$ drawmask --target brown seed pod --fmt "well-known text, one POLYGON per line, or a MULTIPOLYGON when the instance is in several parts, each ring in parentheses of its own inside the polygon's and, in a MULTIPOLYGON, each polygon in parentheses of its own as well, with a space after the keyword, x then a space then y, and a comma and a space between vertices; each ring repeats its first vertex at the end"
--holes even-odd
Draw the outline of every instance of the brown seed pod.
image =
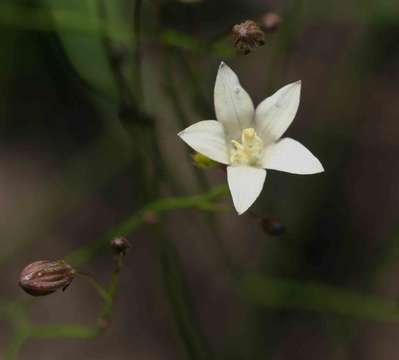
POLYGON ((62 260, 53 261, 47 260, 40 260, 32 263, 25 267, 20 274, 19 285, 24 291, 33 296, 44 296, 52 293, 59 289, 65 290, 72 282, 76 273, 76 271, 68 264, 62 260))
POLYGON ((117 238, 112 239, 110 244, 112 249, 116 252, 114 253, 125 255, 127 251, 130 247, 131 246, 130 243, 127 238, 123 237, 115 237, 117 238))
POLYGON ((281 16, 277 14, 272 12, 268 12, 262 16, 260 22, 262 27, 267 33, 271 33, 277 31, 282 21, 282 20, 281 16))
POLYGON ((261 225, 265 233, 271 236, 277 236, 275 237, 281 236, 286 232, 286 228, 284 224, 281 221, 281 220, 275 217, 265 217, 261 219, 261 225))
POLYGON ((265 44, 265 35, 264 33, 257 24, 257 23, 251 20, 248 20, 242 23, 234 25, 232 30, 235 48, 242 53, 247 54, 259 47, 265 44))

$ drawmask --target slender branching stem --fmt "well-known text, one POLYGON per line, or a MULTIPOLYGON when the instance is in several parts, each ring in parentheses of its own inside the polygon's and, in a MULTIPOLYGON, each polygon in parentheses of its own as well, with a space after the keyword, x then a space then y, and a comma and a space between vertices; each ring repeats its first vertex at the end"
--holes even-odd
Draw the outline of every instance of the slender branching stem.
POLYGON ((135 61, 134 65, 136 80, 136 84, 135 84, 137 100, 141 101, 143 97, 142 68, 142 56, 141 51, 142 53, 141 42, 141 18, 142 4, 142 0, 135 0, 134 9, 134 26, 133 30, 135 43, 135 61))

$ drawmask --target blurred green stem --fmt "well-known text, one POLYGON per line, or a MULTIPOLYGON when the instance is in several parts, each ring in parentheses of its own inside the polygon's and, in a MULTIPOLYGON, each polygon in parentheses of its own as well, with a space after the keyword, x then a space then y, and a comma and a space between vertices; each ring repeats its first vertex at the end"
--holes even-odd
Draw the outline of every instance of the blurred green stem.
POLYGON ((105 0, 99 0, 98 5, 98 9, 99 17, 102 21, 101 35, 102 41, 113 75, 115 84, 118 91, 120 104, 120 108, 128 108, 135 117, 139 118, 140 112, 137 108, 133 94, 125 78, 123 69, 127 48, 120 45, 116 46, 113 41, 109 29, 106 25, 108 21, 107 16, 105 0))
POLYGON ((71 338, 93 338, 97 336, 108 327, 110 317, 118 287, 120 270, 121 272, 123 254, 119 254, 115 260, 115 266, 108 286, 105 288, 97 282, 94 278, 87 274, 83 273, 78 274, 85 276, 98 292, 103 300, 103 305, 97 319, 96 325, 90 327, 77 324, 58 324, 38 325, 30 324, 27 314, 23 313, 27 309, 18 310, 15 316, 9 315, 10 320, 14 323, 14 335, 10 341, 6 350, 5 356, 5 360, 12 360, 17 358, 25 342, 33 338, 56 338, 60 337, 71 338))
POLYGON ((156 215, 160 215, 171 210, 193 208, 206 211, 217 209, 216 201, 228 194, 228 190, 226 185, 215 187, 208 191, 199 195, 175 197, 167 197, 156 200, 146 205, 140 210, 121 223, 117 225, 112 229, 100 240, 79 249, 66 257, 66 261, 74 266, 80 266, 88 262, 94 257, 102 253, 107 249, 109 241, 115 237, 120 236, 127 236, 145 223, 146 214, 151 213, 156 215))
MULTIPOLYGON (((0 4, 0 25, 7 27, 16 28, 20 30, 51 32, 55 31, 55 22, 63 31, 97 37, 105 26, 100 18, 83 16, 77 12, 73 11, 57 10, 52 11, 51 16, 42 9, 35 9, 25 6, 0 4)), ((158 32, 154 35, 145 34, 147 39, 156 40, 160 40, 163 44, 194 52, 198 54, 212 54, 217 56, 230 57, 234 53, 230 46, 222 44, 216 44, 211 41, 205 42, 200 41, 196 38, 185 33, 166 29, 158 32)), ((135 41, 129 28, 116 22, 109 22, 106 26, 108 35, 112 40, 121 44, 130 49, 135 46, 135 41)))
POLYGON ((185 283, 184 273, 179 255, 173 242, 167 238, 161 224, 157 228, 156 234, 158 241, 158 247, 160 255, 162 274, 167 298, 174 316, 178 332, 183 342, 188 357, 193 360, 208 360, 212 359, 206 340, 201 331, 200 326, 196 318, 187 287, 185 283))
POLYGON ((282 16, 284 20, 283 25, 280 29, 276 38, 277 44, 277 49, 272 54, 272 59, 270 67, 274 71, 267 73, 267 81, 273 87, 281 81, 281 77, 285 73, 292 58, 291 54, 292 54, 295 43, 300 33, 300 27, 303 15, 303 10, 304 0, 291 0, 286 2, 286 3, 282 16))
POLYGON ((30 326, 27 316, 28 305, 32 302, 20 302, 18 301, 14 303, 10 302, 1 302, 0 304, 3 308, 3 313, 4 317, 8 320, 12 328, 14 334, 9 341, 6 347, 4 355, 4 360, 12 360, 16 359, 25 341, 29 338, 30 326))
POLYGON ((109 295, 107 291, 91 274, 82 272, 77 272, 77 276, 78 275, 85 278, 91 286, 95 289, 102 299, 106 302, 108 302, 110 299, 109 295))
MULTIPOLYGON (((191 96, 194 101, 195 107, 199 113, 204 112, 207 114, 213 112, 212 106, 209 103, 202 92, 199 79, 194 69, 192 69, 189 61, 183 51, 179 50, 170 50, 172 54, 175 54, 176 58, 179 62, 187 77, 184 85, 191 89, 191 96)), ((205 215, 207 224, 214 238, 213 244, 215 245, 217 253, 221 257, 223 262, 227 267, 233 277, 238 276, 238 271, 225 250, 219 231, 217 221, 214 214, 209 213, 205 215)), ((174 97, 175 106, 176 114, 180 114, 181 118, 179 122, 182 127, 186 127, 190 124, 185 121, 184 111, 181 105, 179 106, 178 95, 176 91, 172 91, 170 95, 174 97)), ((194 168, 199 180, 204 176, 204 170, 194 167, 194 168)), ((171 84, 174 79, 170 79, 171 84)), ((202 183, 206 181, 205 177, 202 183)))
POLYGON ((27 339, 28 339, 29 335, 22 331, 18 331, 20 332, 15 333, 14 337, 11 339, 6 349, 5 354, 5 360, 12 360, 17 359, 18 356, 23 345, 27 339))
MULTIPOLYGON (((106 290, 98 284, 94 285, 99 292, 104 302, 95 326, 91 327, 74 324, 31 325, 28 320, 27 307, 23 304, 12 304, 2 301, 0 303, 0 316, 7 319, 14 328, 14 334, 6 350, 5 360, 11 360, 16 359, 25 341, 31 338, 56 338, 60 337, 75 338, 92 338, 97 336, 107 327, 118 285, 119 275, 122 264, 122 257, 118 256, 115 260, 115 268, 110 282, 106 290)), ((146 215, 150 212, 156 215, 175 209, 192 208, 207 210, 214 208, 216 201, 227 194, 227 186, 218 186, 203 194, 185 197, 169 197, 160 199, 148 204, 125 221, 114 227, 105 237, 94 243, 78 250, 66 257, 67 261, 76 266, 80 266, 88 262, 107 249, 112 238, 129 234, 145 223, 146 215)), ((170 252, 165 252, 163 263, 175 276, 179 276, 181 281, 181 273, 178 273, 169 256, 170 252)), ((183 292, 181 282, 172 286, 179 286, 179 294, 183 292)), ((182 319, 181 314, 177 318, 182 319)), ((186 320, 183 325, 187 326, 186 320)))
POLYGON ((113 308, 114 300, 116 296, 119 283, 119 278, 120 272, 122 268, 123 259, 124 255, 120 252, 114 259, 115 265, 114 263, 114 268, 109 285, 108 284, 107 290, 108 300, 104 301, 104 304, 99 317, 97 321, 97 326, 99 331, 103 330, 108 327, 109 321, 110 316, 113 308))
POLYGON ((191 90, 192 96, 194 103, 200 112, 204 112, 204 115, 210 114, 214 111, 212 107, 206 97, 205 97, 201 88, 200 79, 196 71, 192 67, 190 62, 187 58, 186 54, 182 50, 176 51, 176 56, 180 63, 182 68, 185 72, 188 78, 187 85, 191 90))
POLYGON ((135 0, 134 9, 134 25, 133 32, 134 30, 135 48, 135 62, 134 66, 135 70, 136 82, 135 86, 136 92, 136 98, 139 102, 142 101, 143 95, 142 83, 141 50, 142 52, 141 45, 141 20, 142 0, 135 0))
MULTIPOLYGON (((172 106, 176 115, 176 119, 181 130, 185 128, 190 125, 181 102, 178 89, 176 85, 176 80, 174 74, 174 65, 173 56, 175 53, 175 51, 166 47, 165 54, 166 58, 164 62, 165 66, 164 70, 166 93, 169 97, 172 106)), ((203 191, 208 188, 207 180, 202 170, 194 166, 193 169, 199 185, 201 190, 203 191)))
POLYGON ((262 276, 258 274, 248 274, 240 279, 240 286, 243 298, 259 306, 283 310, 297 309, 329 314, 327 313, 366 320, 388 322, 395 323, 399 323, 399 307, 396 300, 386 299, 370 294, 364 294, 352 290, 329 285, 309 282, 296 281, 291 279, 284 279, 268 276, 262 276))
MULTIPOLYGON (((15 27, 22 29, 44 31, 54 31, 54 20, 60 23, 64 29, 68 31, 82 33, 95 36, 101 31, 104 25, 101 19, 97 18, 88 18, 76 12, 60 10, 54 11, 52 15, 54 19, 49 16, 47 12, 40 8, 35 9, 25 6, 18 6, 6 4, 0 4, 0 25, 15 27)), ((130 36, 128 28, 118 23, 111 23, 106 26, 110 37, 127 45, 131 41, 129 37, 130 36)))

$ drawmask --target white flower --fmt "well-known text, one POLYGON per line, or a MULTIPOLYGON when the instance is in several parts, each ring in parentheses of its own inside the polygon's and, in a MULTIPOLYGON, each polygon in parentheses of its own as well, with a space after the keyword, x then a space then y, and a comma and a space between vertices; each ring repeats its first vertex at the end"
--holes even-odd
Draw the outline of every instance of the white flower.
POLYGON ((323 167, 317 158, 300 143, 290 138, 280 139, 295 117, 300 102, 301 81, 292 83, 285 86, 259 104, 256 110, 248 93, 241 87, 238 77, 227 65, 222 62, 219 68, 214 89, 214 99, 216 115, 218 121, 212 120, 201 121, 187 128, 179 133, 180 138, 196 151, 220 163, 227 165, 227 172, 228 182, 234 204, 239 215, 245 212, 254 202, 261 192, 266 176, 266 169, 278 170, 296 174, 311 174, 323 172, 323 167))

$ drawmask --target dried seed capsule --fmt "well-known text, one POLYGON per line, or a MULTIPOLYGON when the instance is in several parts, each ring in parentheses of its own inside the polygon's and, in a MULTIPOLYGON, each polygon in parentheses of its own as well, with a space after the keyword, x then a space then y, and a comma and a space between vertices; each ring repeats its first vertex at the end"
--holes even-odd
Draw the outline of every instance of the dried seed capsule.
POLYGON ((265 41, 265 34, 255 22, 251 20, 248 20, 240 24, 236 24, 232 29, 234 42, 234 46, 241 52, 247 54, 254 50, 258 47, 264 45, 265 41))
POLYGON ((32 296, 44 296, 52 293, 59 289, 65 290, 70 284, 74 278, 76 271, 68 264, 62 260, 53 261, 47 260, 43 260, 41 261, 37 261, 30 264, 23 269, 20 275, 19 284, 22 289, 32 296))
POLYGON ((261 224, 264 231, 266 233, 271 236, 279 236, 283 235, 286 231, 286 227, 285 226, 278 218, 274 217, 265 217, 261 219, 261 224))
POLYGON ((118 254, 120 254, 125 255, 127 251, 130 247, 130 244, 127 238, 123 237, 118 237, 111 240, 111 246, 114 251, 118 254))
POLYGON ((268 33, 271 33, 277 31, 282 21, 282 19, 278 14, 271 12, 267 12, 269 13, 264 14, 261 19, 261 25, 264 30, 268 33))

